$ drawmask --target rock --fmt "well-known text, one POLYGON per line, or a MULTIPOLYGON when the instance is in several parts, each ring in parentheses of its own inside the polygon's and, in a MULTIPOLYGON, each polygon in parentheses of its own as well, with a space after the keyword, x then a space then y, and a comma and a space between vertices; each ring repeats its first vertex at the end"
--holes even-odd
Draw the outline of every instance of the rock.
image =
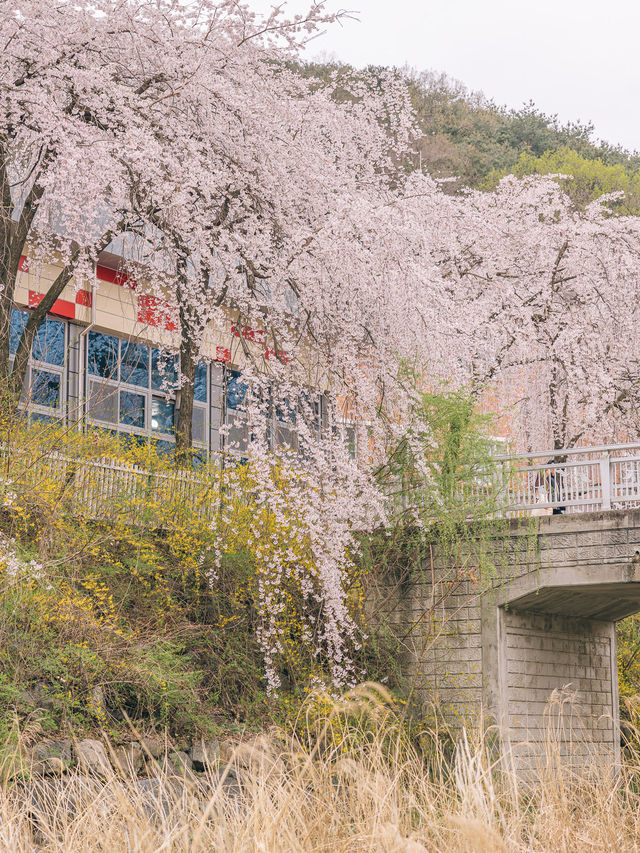
POLYGON ((123 775, 128 776, 134 776, 141 771, 144 765, 145 756, 142 748, 139 743, 134 741, 119 747, 113 748, 111 758, 115 768, 123 775))
POLYGON ((54 778, 35 777, 30 780, 19 783, 19 788, 23 794, 24 810, 29 822, 34 839, 38 845, 38 849, 44 848, 55 834, 56 829, 74 819, 78 813, 90 806, 106 817, 112 804, 112 799, 108 793, 108 789, 94 778, 71 773, 68 777, 54 778))
POLYGON ((107 777, 111 776, 113 772, 105 749, 101 742, 93 739, 84 739, 75 744, 75 751, 79 766, 86 773, 103 777, 107 777))
POLYGON ((188 777, 192 780, 195 778, 193 774, 193 763, 189 755, 183 751, 173 750, 165 754, 160 759, 147 758, 145 765, 145 775, 151 777, 177 777, 184 779, 188 777))
POLYGON ((190 787, 176 780, 170 780, 160 777, 151 777, 135 780, 135 789, 139 794, 139 802, 148 820, 162 822, 168 818, 172 811, 177 810, 182 812, 199 804, 195 796, 195 792, 191 791, 190 787))
POLYGON ((55 710, 61 703, 55 699, 54 690, 50 685, 36 685, 20 691, 20 699, 24 706, 30 710, 40 709, 47 710, 55 710))
POLYGON ((167 757, 166 763, 168 772, 172 774, 172 775, 183 776, 190 774, 193 768, 193 762, 190 756, 185 751, 172 751, 167 757))
POLYGON ((31 749, 30 756, 31 767, 33 772, 40 775, 61 775, 72 767, 72 747, 70 739, 62 739, 53 741, 44 741, 37 744, 31 749))
POLYGON ((220 761, 220 744, 218 740, 214 739, 206 740, 203 739, 193 744, 190 753, 191 758, 195 769, 201 771, 216 767, 220 761))
POLYGON ((285 767, 279 755, 273 750, 273 746, 268 739, 262 736, 257 736, 253 740, 242 742, 236 745, 228 761, 236 768, 248 770, 254 775, 268 773, 282 773, 285 767))
POLYGON ((172 789, 166 785, 165 779, 150 777, 136 780, 135 787, 140 795, 140 802, 145 813, 149 819, 166 819, 169 815, 174 803, 174 797, 172 789))
POLYGON ((155 735, 149 735, 140 739, 139 742, 143 752, 147 758, 150 756, 154 758, 160 758, 167 752, 167 746, 165 740, 155 735))
POLYGON ((219 740, 220 754, 220 766, 224 766, 229 763, 237 746, 237 742, 233 742, 225 740, 219 740))
POLYGON ((233 768, 228 767, 219 770, 212 780, 212 786, 214 790, 219 786, 223 796, 233 801, 238 801, 242 798, 244 794, 240 778, 237 772, 233 768))
POLYGON ((33 765, 33 772, 45 776, 61 776, 67 771, 68 767, 58 756, 51 756, 38 763, 33 765))

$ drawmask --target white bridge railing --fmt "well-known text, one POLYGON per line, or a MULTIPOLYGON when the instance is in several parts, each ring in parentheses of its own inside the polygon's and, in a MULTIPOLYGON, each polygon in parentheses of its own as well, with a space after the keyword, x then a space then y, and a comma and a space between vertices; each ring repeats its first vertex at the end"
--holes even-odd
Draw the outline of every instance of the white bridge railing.
POLYGON ((504 468, 506 510, 509 515, 541 515, 551 513, 570 513, 617 509, 640 506, 640 443, 575 448, 532 453, 519 456, 503 456, 497 458, 504 468))

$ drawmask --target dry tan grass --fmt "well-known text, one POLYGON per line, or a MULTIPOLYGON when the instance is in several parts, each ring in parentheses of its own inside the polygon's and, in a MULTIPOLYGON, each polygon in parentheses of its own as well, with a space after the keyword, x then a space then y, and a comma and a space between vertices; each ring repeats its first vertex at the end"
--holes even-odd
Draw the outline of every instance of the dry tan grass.
POLYGON ((134 782, 117 777, 94 784, 77 774, 64 786, 51 782, 37 804, 29 787, 10 785, 0 792, 0 851, 55 851, 59 853, 114 853, 118 851, 187 853, 277 853, 317 851, 343 853, 433 853, 511 853, 517 851, 576 853, 640 850, 640 764, 633 754, 616 777, 606 771, 577 775, 555 759, 552 747, 538 780, 524 785, 498 766, 485 735, 463 743, 450 759, 434 744, 428 763, 410 744, 404 727, 380 698, 380 691, 367 690, 350 697, 349 702, 329 711, 320 728, 309 723, 314 739, 275 732, 241 748, 222 772, 212 774, 204 784, 160 776, 153 784, 164 791, 154 803, 134 782))

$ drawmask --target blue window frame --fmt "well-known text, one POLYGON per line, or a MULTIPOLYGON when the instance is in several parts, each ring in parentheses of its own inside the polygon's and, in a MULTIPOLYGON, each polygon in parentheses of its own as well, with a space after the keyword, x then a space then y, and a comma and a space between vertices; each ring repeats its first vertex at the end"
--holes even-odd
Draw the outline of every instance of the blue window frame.
POLYGON ((20 338, 28 320, 28 312, 14 308, 12 309, 10 331, 10 354, 15 356, 20 338))
POLYGON ((49 415, 38 412, 32 412, 29 417, 30 421, 34 423, 53 424, 59 424, 61 418, 49 415))
POLYGON ((136 427, 143 430, 145 426, 145 396, 128 390, 120 390, 120 407, 119 422, 122 424, 136 427))
POLYGON ((158 454, 170 456, 175 452, 175 443, 173 442, 161 439, 152 439, 152 443, 158 454))
POLYGON ((296 405, 291 403, 287 397, 277 402, 275 406, 276 419, 282 423, 291 424, 295 424, 296 420, 296 405))
POLYGON ((248 387, 247 383, 242 381, 242 375, 240 371, 230 369, 227 373, 226 394, 226 406, 228 410, 237 411, 242 405, 246 397, 248 387))
MULTIPOLYGON (((33 342, 32 353, 33 359, 57 366, 62 367, 65 359, 65 323, 52 317, 46 317, 37 332, 33 342)), ((29 311, 13 308, 12 310, 10 330, 10 354, 15 355, 21 337, 28 320, 29 311)))
POLYGON ((207 403, 207 380, 208 376, 207 365, 205 362, 201 362, 197 365, 194 384, 194 399, 196 402, 207 403))
POLYGON ((174 403, 157 397, 153 397, 151 405, 151 427, 154 432, 171 433, 174 431, 175 419, 175 408, 174 403))
POLYGON ((31 397, 30 402, 37 405, 52 408, 59 408, 61 400, 61 382, 62 378, 60 374, 33 368, 31 374, 31 397))
MULTIPOLYGON (((143 440, 149 440, 155 435, 165 435, 168 443, 175 431, 176 411, 175 402, 168 398, 179 387, 179 363, 177 354, 92 330, 88 335, 87 354, 87 368, 89 375, 98 378, 89 380, 87 414, 90 420, 100 425, 117 424, 122 433, 138 436, 143 440)), ((195 373, 192 431, 194 445, 206 448, 208 444, 209 406, 209 368, 207 362, 199 362, 195 373)))
MULTIPOLYGON (((40 326, 35 335, 21 399, 21 403, 27 406, 32 420, 40 416, 56 419, 63 415, 63 404, 66 397, 66 386, 64 369, 66 350, 66 323, 53 317, 46 317, 40 326)), ((9 349, 11 358, 14 357, 29 317, 29 310, 13 308, 11 313, 9 349)))
POLYGON ((32 353, 34 359, 40 361, 53 365, 63 367, 65 356, 65 323, 50 317, 47 317, 38 330, 34 339, 32 353))

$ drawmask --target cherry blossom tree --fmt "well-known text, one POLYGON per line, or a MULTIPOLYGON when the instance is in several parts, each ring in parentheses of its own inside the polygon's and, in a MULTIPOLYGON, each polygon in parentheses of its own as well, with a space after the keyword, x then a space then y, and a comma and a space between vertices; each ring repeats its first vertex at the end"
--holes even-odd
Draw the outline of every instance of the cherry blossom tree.
POLYGON ((449 285, 452 313, 457 317, 455 357, 449 364, 449 371, 480 394, 488 388, 497 391, 500 403, 511 410, 520 449, 565 448, 587 439, 595 441, 627 437, 638 429, 640 377, 637 355, 640 331, 639 300, 640 218, 611 216, 605 197, 579 212, 553 179, 538 178, 516 179, 508 176, 493 193, 472 192, 460 199, 447 198, 447 217, 451 217, 450 244, 441 243, 440 263, 449 285))
POLYGON ((299 367, 309 371, 309 350, 322 359, 325 371, 330 360, 357 359, 364 339, 371 343, 373 306, 376 300, 407 296, 399 287, 398 261, 407 255, 396 233, 394 253, 385 252, 384 233, 390 234, 383 212, 400 201, 394 188, 399 178, 398 163, 409 138, 411 116, 405 83, 395 74, 377 75, 374 83, 364 74, 353 80, 347 99, 344 80, 340 80, 340 99, 336 99, 336 82, 307 79, 284 63, 294 55, 291 44, 265 52, 263 45, 243 44, 241 50, 231 50, 226 40, 224 74, 213 73, 206 87, 208 98, 190 105, 191 121, 171 131, 185 153, 181 188, 169 205, 155 197, 159 182, 144 186, 136 197, 136 211, 155 226, 150 263, 157 257, 169 258, 164 276, 160 268, 153 278, 158 295, 170 288, 172 275, 182 334, 181 367, 184 380, 177 433, 179 446, 189 448, 191 421, 188 399, 204 329, 227 324, 229 306, 237 313, 239 329, 260 329, 263 347, 254 368, 265 371, 264 352, 276 354, 272 364, 286 356, 289 379, 299 367), (385 272, 396 262, 392 277, 385 272), (297 357, 304 347, 306 359, 297 357))
MULTIPOLYGON (((232 88, 231 74, 225 77, 225 67, 233 66, 235 54, 261 53, 265 62, 274 57, 269 49, 291 50, 319 21, 328 20, 320 4, 313 4, 308 14, 286 19, 278 9, 261 18, 236 2, 204 3, 196 7, 163 0, 143 6, 111 0, 76 4, 7 0, 0 10, 0 78, 2 82, 0 120, 0 370, 14 396, 20 392, 33 339, 45 316, 70 280, 87 273, 100 252, 125 233, 148 239, 149 222, 139 216, 140 192, 154 186, 154 217, 169 221, 172 213, 167 202, 190 192, 183 177, 190 172, 190 158, 206 128, 190 120, 205 101, 212 117, 216 113, 215 92, 206 90, 220 77, 232 88), (9 361, 9 321, 21 255, 28 249, 32 266, 55 259, 62 265, 60 273, 30 317, 19 344, 12 370, 9 361)), ((230 114, 222 107, 218 116, 221 131, 230 114)), ((131 247, 131 239, 118 244, 131 247)))
MULTIPOLYGON (((298 571, 300 587, 324 614, 317 648, 330 662, 335 684, 351 678, 347 646, 357 640, 345 603, 344 582, 353 532, 379 521, 384 511, 370 473, 355 466, 340 438, 338 399, 349 399, 360 418, 377 426, 377 413, 388 400, 403 410, 396 360, 431 347, 424 325, 436 327, 440 274, 411 205, 401 164, 413 127, 405 83, 394 73, 319 81, 301 76, 294 68, 301 42, 331 18, 315 3, 306 15, 287 18, 279 7, 263 18, 233 0, 187 4, 161 0, 145 5, 107 0, 72 5, 45 0, 6 0, 0 13, 2 104, 0 108, 0 284, 0 363, 7 386, 18 396, 36 331, 67 283, 88 275, 101 250, 117 245, 125 271, 138 272, 152 292, 175 308, 180 319, 182 394, 177 434, 179 448, 189 447, 194 372, 206 335, 227 327, 231 310, 246 357, 247 417, 254 439, 249 453, 263 503, 286 526, 287 518, 275 479, 299 484, 286 498, 299 519, 309 559, 291 568, 288 556, 275 550, 269 558, 269 583, 257 605, 262 620, 258 630, 270 686, 277 687, 278 677, 272 662, 278 646, 275 624, 283 572, 298 571), (28 320, 10 369, 9 326, 20 257, 26 251, 34 268, 55 258, 62 270, 28 320), (298 450, 275 459, 266 423, 274 407, 297 412, 298 450), (326 418, 320 422, 318 390, 325 390, 326 418)), ((431 198, 439 192, 426 178, 419 192, 431 198)))

